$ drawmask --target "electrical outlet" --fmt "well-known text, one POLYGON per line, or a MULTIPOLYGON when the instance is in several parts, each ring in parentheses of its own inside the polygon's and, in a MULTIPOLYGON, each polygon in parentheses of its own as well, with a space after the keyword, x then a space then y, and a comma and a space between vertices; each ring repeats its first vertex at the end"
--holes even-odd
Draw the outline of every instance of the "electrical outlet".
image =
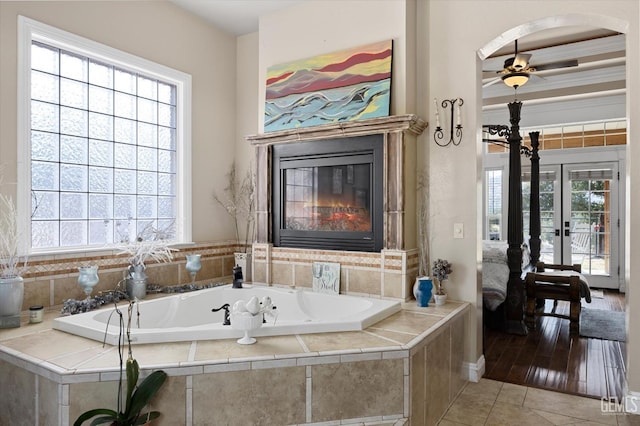
POLYGON ((457 239, 461 239, 465 236, 464 235, 463 223, 454 223, 453 237, 457 239))

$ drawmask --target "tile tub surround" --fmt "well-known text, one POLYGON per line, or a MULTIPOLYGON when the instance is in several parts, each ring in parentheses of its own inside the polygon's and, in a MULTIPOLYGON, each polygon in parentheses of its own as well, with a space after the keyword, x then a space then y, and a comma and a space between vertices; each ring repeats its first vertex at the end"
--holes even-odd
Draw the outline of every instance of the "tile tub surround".
MULTIPOLYGON (((231 340, 148 344, 133 347, 133 355, 140 363, 143 375, 155 369, 164 369, 170 376, 151 406, 164 414, 155 425, 191 425, 214 424, 244 425, 334 424, 433 424, 424 422, 440 418, 466 383, 463 377, 463 357, 464 337, 472 310, 467 303, 450 302, 441 307, 418 308, 414 303, 404 303, 402 311, 362 331, 267 337, 259 338, 255 345, 243 346, 231 340)), ((70 425, 81 412, 91 408, 115 406, 116 389, 119 372, 117 348, 51 329, 51 322, 59 313, 51 308, 46 310, 44 322, 29 325, 26 311, 23 327, 0 331, 0 389, 14 389, 10 398, 0 398, 0 425, 19 418, 25 424, 70 425)))
POLYGON ((416 162, 417 138, 426 128, 426 122, 414 114, 408 114, 278 131, 246 136, 246 140, 255 147, 256 175, 256 239, 253 245, 253 278, 254 282, 292 286, 302 280, 311 284, 311 265, 314 261, 339 262, 342 268, 341 284, 343 293, 395 298, 407 301, 412 297, 411 289, 418 270, 418 263, 416 211, 416 162), (364 252, 273 247, 272 210, 272 195, 278 188, 273 188, 272 175, 273 171, 272 156, 274 145, 291 144, 304 141, 320 144, 332 139, 365 135, 382 135, 384 148, 382 205, 383 229, 383 249, 379 252, 364 252))
POLYGON ((314 250, 280 247, 275 247, 271 244, 253 243, 253 282, 281 286, 312 287, 312 266, 314 262, 339 262, 341 271, 340 284, 340 293, 345 294, 388 298, 408 301, 413 298, 412 288, 418 273, 419 250, 383 250, 379 253, 325 250, 314 250))
MULTIPOLYGON (((49 307, 62 304, 65 299, 84 299, 86 296, 77 282, 79 266, 98 265, 98 274, 100 281, 93 290, 93 294, 114 289, 119 281, 124 278, 128 264, 126 256, 120 254, 118 249, 101 252, 79 253, 51 256, 32 256, 29 260, 27 272, 24 276, 24 291, 23 310, 28 310, 29 306, 38 305, 49 307)), ((234 252, 238 250, 237 244, 229 242, 218 243, 202 243, 176 247, 180 250, 174 253, 174 259, 167 263, 149 263, 147 268, 148 282, 164 286, 190 283, 191 278, 185 268, 187 254, 202 254, 202 268, 196 275, 197 283, 202 284, 216 280, 230 282, 234 263, 234 252)))

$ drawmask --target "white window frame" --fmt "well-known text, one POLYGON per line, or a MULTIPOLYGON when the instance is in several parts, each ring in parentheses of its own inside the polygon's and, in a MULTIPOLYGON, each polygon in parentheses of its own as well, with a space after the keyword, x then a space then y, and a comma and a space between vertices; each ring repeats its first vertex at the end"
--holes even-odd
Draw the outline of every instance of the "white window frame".
MULTIPOLYGON (((21 252, 30 254, 78 251, 92 251, 94 247, 67 249, 63 247, 42 249, 32 249, 31 244, 31 151, 30 147, 31 97, 31 43, 37 41, 149 76, 176 86, 176 226, 175 244, 184 244, 192 242, 191 173, 191 99, 192 95, 191 76, 185 73, 59 29, 22 16, 18 16, 17 129, 17 197, 18 225, 22 235, 20 246, 21 252)), ((94 250, 105 250, 103 246, 94 250)))

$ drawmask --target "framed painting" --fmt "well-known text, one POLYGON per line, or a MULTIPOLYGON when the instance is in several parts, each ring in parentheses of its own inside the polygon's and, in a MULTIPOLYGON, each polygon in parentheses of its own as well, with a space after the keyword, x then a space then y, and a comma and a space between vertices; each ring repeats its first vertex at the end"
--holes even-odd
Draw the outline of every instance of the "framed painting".
POLYGON ((390 115, 391 72, 392 68, 392 40, 380 42, 283 64, 272 66, 267 71, 264 132, 266 132, 386 116, 390 115))

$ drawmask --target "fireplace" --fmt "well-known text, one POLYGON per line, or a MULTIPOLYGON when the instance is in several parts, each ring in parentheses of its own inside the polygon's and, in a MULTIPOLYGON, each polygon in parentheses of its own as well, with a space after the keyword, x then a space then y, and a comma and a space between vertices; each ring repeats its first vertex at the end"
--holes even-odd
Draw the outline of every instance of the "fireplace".
MULTIPOLYGON (((282 243, 282 237, 288 238, 287 231, 283 235, 280 230, 286 230, 287 213, 282 211, 283 201, 280 191, 288 165, 281 169, 278 158, 282 157, 292 161, 284 163, 295 165, 291 169, 311 167, 302 161, 323 159, 326 163, 317 164, 317 180, 323 174, 329 174, 331 182, 329 186, 333 192, 334 172, 337 193, 341 182, 343 193, 348 189, 352 195, 349 205, 327 205, 324 201, 316 203, 316 213, 359 213, 361 218, 368 215, 362 210, 355 211, 365 205, 371 218, 371 235, 364 235, 363 231, 343 230, 339 237, 347 236, 348 231, 360 233, 348 244, 367 243, 371 252, 412 249, 416 245, 415 216, 415 184, 416 138, 426 127, 426 123, 415 115, 400 115, 279 131, 247 136, 247 140, 255 146, 256 172, 256 235, 254 244, 266 244, 279 251, 288 249, 282 243), (367 173, 360 170, 361 164, 369 164, 370 192, 362 192, 363 188, 353 188, 354 184, 350 184, 352 165, 354 181, 357 173, 367 173), (351 142, 360 140, 358 148, 351 147, 345 148, 345 142, 351 142), (342 156, 342 163, 329 163, 342 156), (295 164, 292 157, 297 157, 302 162, 295 164), (369 153, 357 153, 360 149, 369 153)), ((298 220, 294 209, 289 222, 290 228, 304 225, 307 238, 299 238, 298 244, 302 246, 302 241, 320 238, 320 233, 326 233, 318 223, 310 219, 298 220)), ((308 252, 318 255, 320 249, 310 248, 308 252)), ((296 246, 291 250, 304 250, 307 246, 300 248, 296 246)), ((361 247, 353 251, 365 251, 361 247)))
POLYGON ((272 150, 273 227, 272 232, 274 246, 314 249, 379 252, 383 247, 383 181, 384 155, 383 134, 370 135, 277 145, 272 150))
POLYGON ((417 138, 426 128, 426 123, 415 115, 400 115, 279 131, 247 136, 247 140, 255 147, 256 177, 256 236, 252 248, 253 282, 273 285, 311 287, 314 262, 339 262, 341 274, 341 292, 407 300, 412 297, 412 287, 418 271, 418 250, 416 246, 415 181, 417 138), (324 242, 332 247, 348 247, 342 250, 313 248, 309 245, 328 235, 336 237, 324 242), (293 244, 288 243, 289 231, 302 230, 293 244), (300 193, 289 197, 291 202, 287 208, 287 190, 300 193))

